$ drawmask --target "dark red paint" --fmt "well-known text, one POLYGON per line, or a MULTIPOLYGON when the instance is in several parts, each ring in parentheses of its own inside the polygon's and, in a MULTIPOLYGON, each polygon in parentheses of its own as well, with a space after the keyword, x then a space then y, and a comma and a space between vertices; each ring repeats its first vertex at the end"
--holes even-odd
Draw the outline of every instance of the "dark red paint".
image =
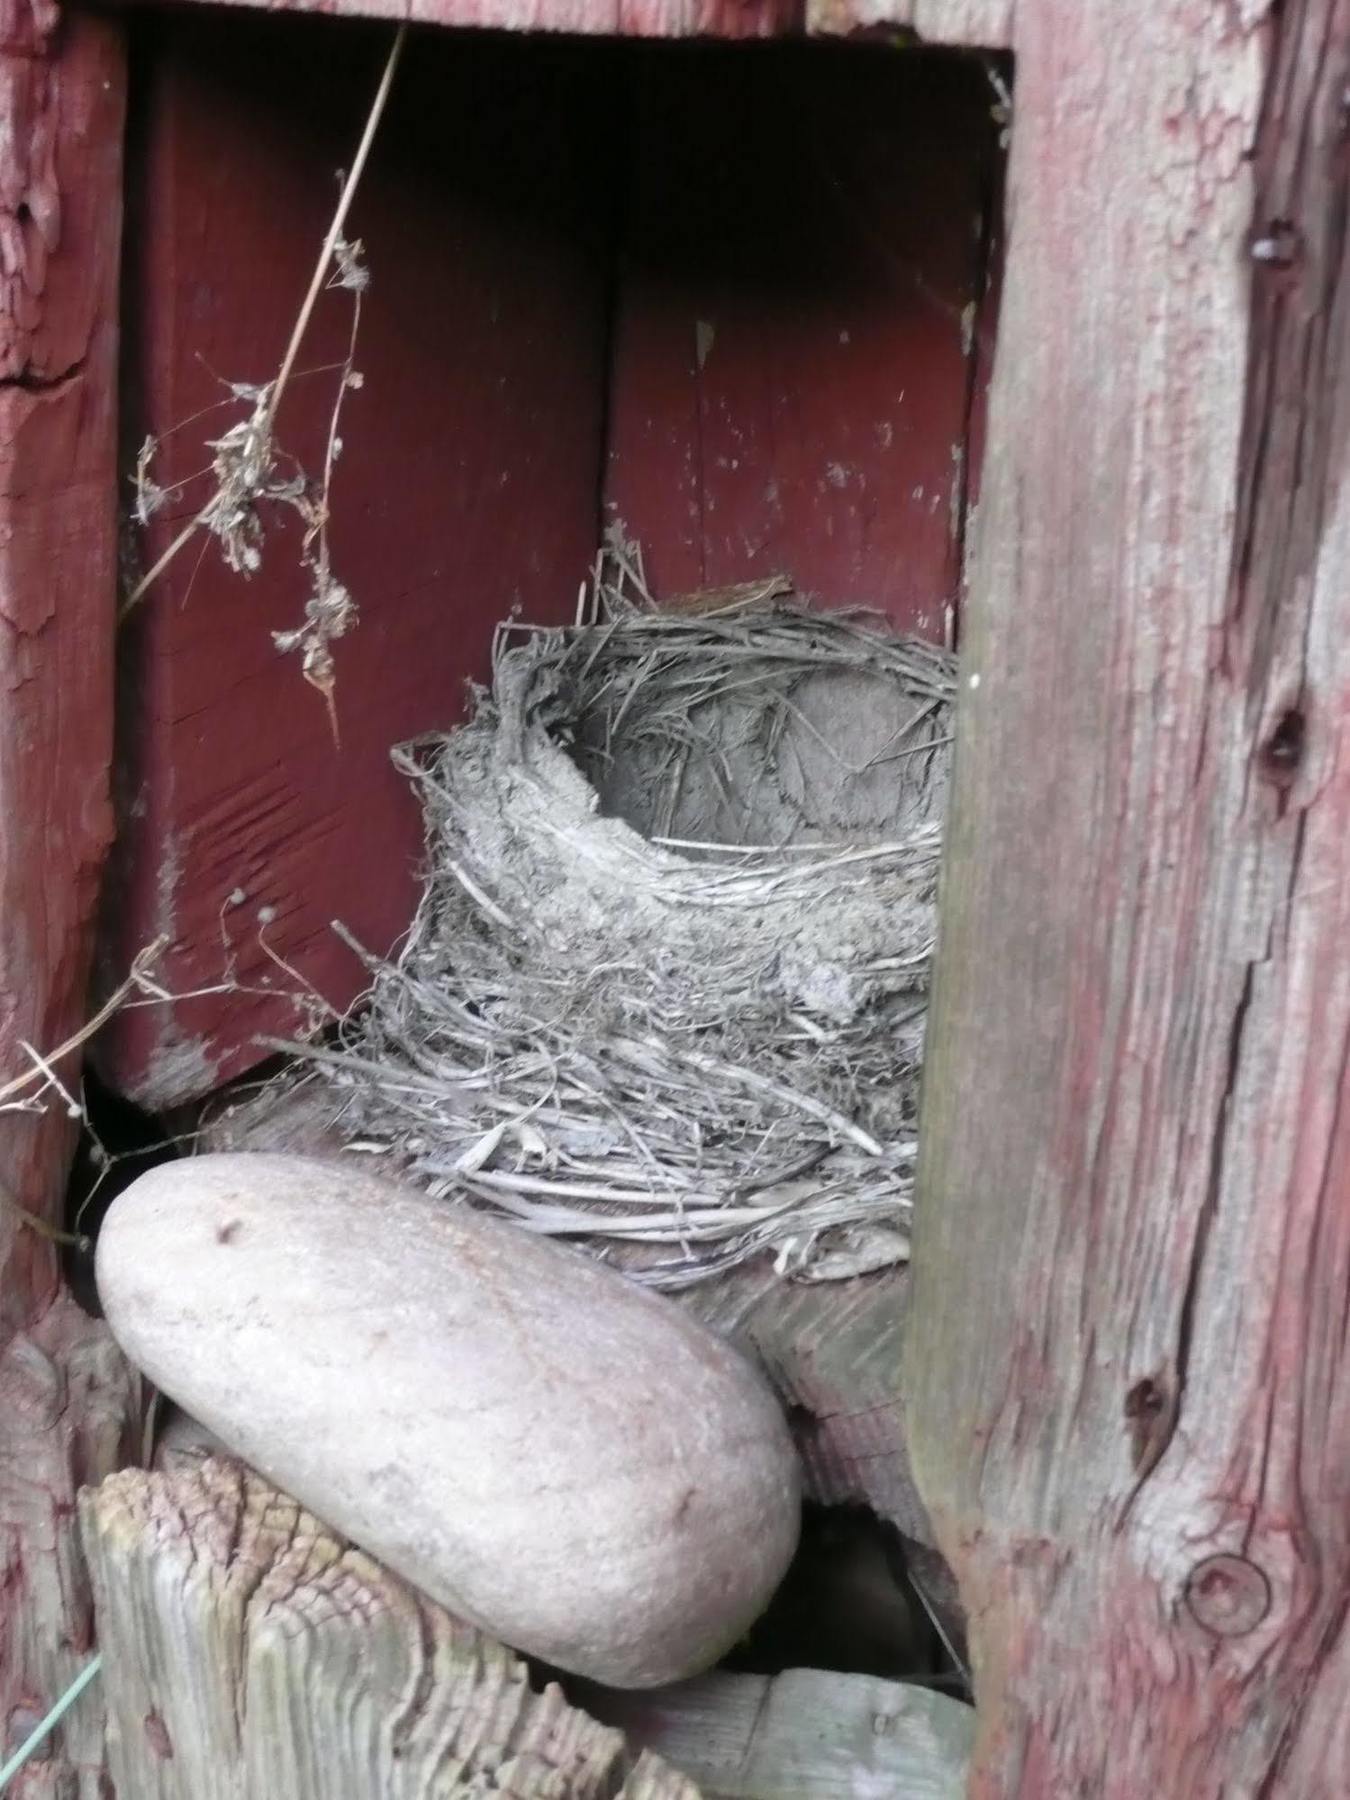
MULTIPOLYGON (((982 69, 955 57, 818 44, 656 47, 442 33, 414 38, 352 220, 373 272, 333 495, 335 570, 360 603, 360 627, 336 646, 341 747, 335 749, 323 703, 271 636, 298 623, 307 590, 292 524, 282 523, 252 581, 224 571, 213 545, 183 554, 124 631, 119 766, 122 828, 102 952, 110 986, 145 943, 168 936, 163 980, 182 1001, 125 1012, 99 1046, 111 1084, 155 1106, 208 1090, 261 1058, 259 1039, 303 1024, 293 971, 335 1006, 350 1003, 364 969, 329 929, 337 917, 376 953, 391 949, 415 901, 420 824, 387 755, 392 743, 459 718, 465 677, 483 678, 493 626, 515 606, 540 621, 568 618, 607 510, 643 541, 653 579, 665 592, 784 568, 824 603, 867 602, 936 637, 955 594, 993 133, 982 69)), ((385 52, 387 29, 236 13, 170 16, 141 26, 127 305, 126 451, 220 401, 226 380, 264 381, 275 371, 385 52)), ((308 470, 320 466, 332 376, 308 375, 287 394, 280 435, 308 470)), ((182 480, 210 460, 200 443, 238 414, 223 408, 165 440, 159 479, 182 480)), ((327 295, 299 363, 306 370, 341 358, 349 316, 345 295, 327 295)), ((192 483, 141 548, 151 558, 205 494, 192 483)))

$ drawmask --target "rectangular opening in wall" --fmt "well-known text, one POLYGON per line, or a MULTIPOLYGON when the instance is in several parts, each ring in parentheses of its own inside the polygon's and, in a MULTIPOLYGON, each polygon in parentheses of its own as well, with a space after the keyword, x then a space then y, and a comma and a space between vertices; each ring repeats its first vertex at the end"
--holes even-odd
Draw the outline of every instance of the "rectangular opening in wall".
MULTIPOLYGON (((273 636, 304 624, 301 520, 271 507, 260 567, 245 580, 224 566, 217 546, 194 541, 156 583, 124 632, 121 761, 122 841, 105 938, 110 970, 164 935, 168 985, 183 994, 235 983, 162 1012, 129 1014, 103 1046, 116 1085, 158 1106, 238 1075, 297 1015, 272 952, 340 1007, 362 986, 365 972, 329 929, 334 916, 381 954, 407 922, 414 901, 418 822, 388 747, 458 717, 466 679, 483 679, 494 626, 513 612, 541 624, 568 619, 605 525, 640 543, 657 597, 782 573, 817 605, 867 605, 934 642, 951 641, 992 348, 1001 155, 989 59, 880 44, 661 45, 424 32, 413 39, 351 221, 371 271, 331 492, 332 567, 359 606, 360 626, 335 648, 338 748, 324 704, 273 636)), ((212 440, 245 412, 230 390, 274 375, 389 40, 384 29, 234 13, 175 14, 140 22, 131 156, 124 429, 128 467, 148 438, 163 502, 148 530, 131 534, 132 566, 144 570, 211 491, 212 440)), ((335 373, 348 354, 349 295, 320 301, 277 433, 298 475, 323 468, 335 373)))
MULTIPOLYGON (((811 1557, 891 1563, 875 1523, 908 1539, 907 1581, 933 1552, 902 1450, 897 1342, 968 527, 974 505, 995 335, 1007 70, 986 57, 875 43, 662 44, 427 31, 412 36, 345 237, 276 418, 273 494, 220 536, 186 530, 213 498, 286 346, 391 37, 385 27, 201 10, 137 21, 122 400, 128 491, 147 515, 126 537, 129 589, 186 535, 122 628, 118 749, 119 835, 102 945, 109 986, 150 943, 167 1001, 123 1010, 97 1045, 108 1108, 210 1108, 209 1144, 322 1148, 354 1137, 414 1182, 590 1247, 740 1337, 787 1401, 813 1503, 867 1509, 859 1536, 822 1514, 807 1533, 811 1557), (331 642, 332 680, 305 681, 317 540, 356 614, 331 642), (256 1103, 219 1105, 223 1089, 317 1029, 316 1046, 256 1103)), ((793 1604, 811 1614, 809 1565, 742 1663, 756 1678, 791 1651, 793 1604)), ((929 1563, 925 1604, 951 1622, 941 1565, 929 1563)), ((861 1672, 897 1672, 868 1651, 861 1672)))

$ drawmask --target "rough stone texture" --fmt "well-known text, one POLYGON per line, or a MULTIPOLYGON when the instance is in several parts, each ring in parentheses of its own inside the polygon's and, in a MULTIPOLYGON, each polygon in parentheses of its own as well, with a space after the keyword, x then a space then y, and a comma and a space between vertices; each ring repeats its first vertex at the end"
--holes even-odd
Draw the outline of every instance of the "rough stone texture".
MULTIPOLYGON (((82 13, 59 21, 54 7, 13 3, 0 6, 0 675, 0 1086, 33 1071, 31 1051, 50 1052, 83 1023, 100 870, 111 832, 108 779, 112 732, 115 547, 116 281, 120 238, 124 61, 120 26, 82 13)), ((32 1091, 8 1094, 0 1129, 0 1764, 24 1738, 87 1660, 93 1631, 88 1588, 72 1519, 77 1486, 112 1469, 126 1453, 138 1386, 104 1330, 83 1315, 62 1286, 56 1248, 45 1232, 60 1223, 75 1127, 63 1105, 25 1112, 32 1091)), ((101 1791, 102 1707, 92 1689, 9 1791, 15 1800, 90 1800, 101 1791)), ((77 1081, 76 1061, 68 1056, 58 1072, 77 1081)))

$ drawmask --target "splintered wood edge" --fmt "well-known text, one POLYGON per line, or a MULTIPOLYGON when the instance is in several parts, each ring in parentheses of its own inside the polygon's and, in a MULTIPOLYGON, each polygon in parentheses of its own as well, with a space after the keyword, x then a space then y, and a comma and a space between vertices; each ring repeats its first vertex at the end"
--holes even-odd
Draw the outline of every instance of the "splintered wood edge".
POLYGON ((372 1792, 392 1800, 412 1800, 433 1790, 451 1796, 487 1781, 503 1800, 698 1800, 698 1788, 651 1753, 630 1760, 623 1735, 570 1706, 556 1686, 532 1692, 525 1665, 514 1653, 408 1587, 249 1470, 223 1459, 164 1475, 127 1470, 80 1496, 81 1523, 98 1618, 109 1719, 109 1762, 117 1791, 145 1800, 191 1800, 220 1790, 227 1770, 243 1800, 315 1800, 337 1793, 372 1792))

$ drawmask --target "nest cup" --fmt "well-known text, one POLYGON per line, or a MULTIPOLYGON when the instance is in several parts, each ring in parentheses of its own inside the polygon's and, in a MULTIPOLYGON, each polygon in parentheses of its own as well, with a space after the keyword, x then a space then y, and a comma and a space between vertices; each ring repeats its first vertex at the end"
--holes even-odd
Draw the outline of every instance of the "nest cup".
POLYGON ((394 752, 423 801, 427 855, 422 903, 399 955, 372 965, 372 991, 330 1046, 305 1052, 340 1129, 440 1195, 466 1197, 534 1230, 569 1237, 655 1286, 677 1289, 768 1250, 784 1273, 823 1280, 893 1263, 906 1255, 923 1025, 936 917, 936 876, 949 763, 953 669, 946 653, 859 616, 813 612, 775 582, 652 607, 633 554, 616 547, 599 565, 583 618, 565 630, 505 625, 497 636, 492 683, 467 726, 394 752))

